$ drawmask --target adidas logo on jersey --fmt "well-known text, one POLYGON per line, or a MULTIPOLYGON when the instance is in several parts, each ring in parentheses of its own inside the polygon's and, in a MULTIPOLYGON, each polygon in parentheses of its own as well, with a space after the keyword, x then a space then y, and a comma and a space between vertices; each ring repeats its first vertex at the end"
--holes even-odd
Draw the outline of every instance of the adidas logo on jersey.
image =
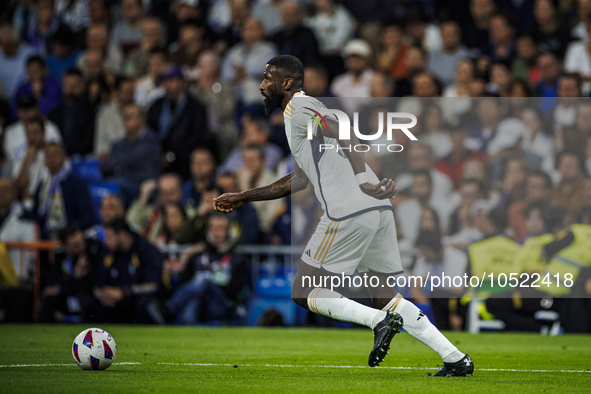
POLYGON ((424 312, 422 311, 419 312, 419 318, 418 316, 417 321, 421 319, 421 318, 425 316, 424 312))

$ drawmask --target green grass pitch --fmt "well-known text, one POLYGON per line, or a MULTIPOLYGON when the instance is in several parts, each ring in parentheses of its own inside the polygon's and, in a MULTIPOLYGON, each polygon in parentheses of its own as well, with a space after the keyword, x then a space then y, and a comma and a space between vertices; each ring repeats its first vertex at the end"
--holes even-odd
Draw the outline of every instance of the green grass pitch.
POLYGON ((71 345, 74 337, 87 326, 0 325, 0 393, 93 393, 258 392, 337 392, 348 393, 367 392, 418 393, 435 392, 464 393, 522 393, 591 392, 591 336, 566 335, 554 337, 526 334, 489 333, 476 335, 465 333, 448 333, 449 339, 473 357, 477 367, 474 376, 466 378, 431 378, 426 373, 436 371, 441 360, 426 347, 403 332, 394 338, 390 354, 380 368, 367 367, 367 357, 373 342, 371 331, 360 329, 295 329, 156 327, 104 325, 100 327, 112 333, 118 345, 118 353, 114 364, 105 371, 83 371, 76 366, 71 355, 71 345))

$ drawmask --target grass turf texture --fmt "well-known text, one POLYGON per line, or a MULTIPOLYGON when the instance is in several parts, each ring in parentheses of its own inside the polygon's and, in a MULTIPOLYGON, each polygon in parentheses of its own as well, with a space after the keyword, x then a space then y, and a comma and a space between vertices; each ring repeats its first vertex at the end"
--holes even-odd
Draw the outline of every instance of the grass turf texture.
POLYGON ((591 392, 591 372, 558 372, 558 370, 591 370, 591 336, 566 335, 550 337, 533 334, 486 334, 448 333, 449 339, 474 358, 477 370, 472 378, 430 378, 426 372, 435 372, 441 361, 431 350, 403 332, 394 338, 392 349, 380 368, 367 368, 367 358, 373 342, 371 331, 359 329, 275 329, 241 328, 150 327, 106 325, 100 327, 112 333, 119 348, 115 363, 105 371, 83 371, 76 366, 71 355, 71 345, 75 336, 87 326, 3 325, 0 331, 0 393, 17 393, 58 392, 62 393, 201 392, 396 392, 520 393, 591 392), (59 364, 52 366, 5 367, 16 364, 59 364), (489 371, 480 369, 515 369, 524 371, 489 371), (390 369, 382 367, 409 367, 413 369, 390 369), (553 372, 528 372, 524 370, 549 370, 553 372), (357 366, 353 368, 338 368, 329 366, 357 366), (220 365, 188 365, 189 363, 214 364, 220 365))

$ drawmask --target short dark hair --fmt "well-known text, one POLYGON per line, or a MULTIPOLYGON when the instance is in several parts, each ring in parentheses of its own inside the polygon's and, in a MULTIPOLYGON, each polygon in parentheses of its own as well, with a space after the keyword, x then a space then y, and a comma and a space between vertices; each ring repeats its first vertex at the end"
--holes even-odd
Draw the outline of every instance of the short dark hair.
POLYGON ((502 233, 507 226, 508 221, 506 208, 501 207, 497 207, 492 210, 487 215, 489 219, 495 227, 498 233, 502 233))
POLYGON ((251 144, 249 144, 243 148, 243 151, 250 150, 256 150, 259 154, 260 159, 263 161, 264 161, 266 156, 265 151, 265 150, 262 145, 253 143, 251 144))
POLYGON ((32 55, 27 59, 26 64, 27 67, 34 63, 38 63, 41 67, 45 67, 46 65, 44 59, 39 55, 32 55))
POLYGON ((293 79, 296 89, 300 89, 303 85, 304 77, 304 68, 303 64, 300 59, 294 56, 290 55, 279 55, 267 61, 267 64, 272 65, 283 72, 289 78, 293 79))
POLYGON ((35 124, 39 125, 40 129, 44 132, 45 132, 45 124, 43 119, 39 116, 35 116, 27 121, 26 124, 35 124))
POLYGON ((554 231, 557 227, 561 227, 564 222, 564 220, 571 212, 569 208, 565 206, 559 205, 549 205, 542 213, 543 219, 546 226, 547 230, 554 231))
POLYGON ((430 185, 432 185, 432 177, 430 171, 427 169, 419 169, 412 171, 412 177, 419 176, 423 176, 427 178, 428 180, 430 185))
POLYGON ((478 188, 480 192, 480 193, 484 195, 486 191, 485 185, 480 179, 472 178, 465 178, 467 179, 462 179, 460 185, 461 186, 468 184, 475 184, 478 188))
POLYGON ((162 55, 168 61, 169 53, 166 47, 159 46, 150 50, 150 56, 158 54, 162 55))
POLYGON ((58 234, 59 240, 64 244, 64 246, 67 241, 67 239, 76 233, 82 230, 76 225, 74 224, 67 224, 67 225, 60 230, 59 230, 58 234))
POLYGON ((133 83, 133 82, 132 78, 125 76, 124 76, 121 75, 116 77, 114 85, 115 90, 120 90, 122 85, 125 83, 130 82, 128 83, 133 83))
POLYGON ((432 248, 436 251, 440 251, 442 248, 441 237, 439 231, 435 230, 421 230, 418 235, 415 244, 416 247, 425 246, 432 248))
POLYGON ((531 212, 532 211, 537 209, 538 210, 543 214, 543 213, 545 209, 548 205, 546 201, 538 199, 530 202, 524 207, 522 213, 525 218, 527 218, 531 212))
POLYGON ((63 73, 64 77, 69 76, 76 76, 82 79, 84 79, 82 72, 77 68, 75 67, 71 67, 73 68, 69 68, 63 73))
POLYGON ((532 172, 526 177, 538 177, 543 178, 544 182, 544 186, 548 189, 552 188, 552 180, 550 176, 545 172, 541 170, 537 170, 532 172))
POLYGON ((110 222, 105 225, 105 230, 109 229, 116 233, 123 232, 127 232, 125 233, 131 234, 133 233, 129 225, 125 220, 126 219, 118 218, 110 222))

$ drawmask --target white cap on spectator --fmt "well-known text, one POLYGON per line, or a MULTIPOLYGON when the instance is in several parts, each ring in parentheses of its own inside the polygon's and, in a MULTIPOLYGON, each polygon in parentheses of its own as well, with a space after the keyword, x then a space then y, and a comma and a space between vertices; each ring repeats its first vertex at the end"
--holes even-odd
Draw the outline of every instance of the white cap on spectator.
POLYGON ((499 122, 497 129, 497 133, 493 139, 490 142, 487 150, 489 155, 494 155, 501 151, 501 150, 514 147, 527 133, 526 127, 522 121, 516 118, 509 118, 499 122))
POLYGON ((343 56, 346 57, 353 55, 357 55, 366 59, 371 57, 372 52, 370 47, 368 43, 361 39, 355 39, 349 41, 345 46, 343 50, 343 56))

